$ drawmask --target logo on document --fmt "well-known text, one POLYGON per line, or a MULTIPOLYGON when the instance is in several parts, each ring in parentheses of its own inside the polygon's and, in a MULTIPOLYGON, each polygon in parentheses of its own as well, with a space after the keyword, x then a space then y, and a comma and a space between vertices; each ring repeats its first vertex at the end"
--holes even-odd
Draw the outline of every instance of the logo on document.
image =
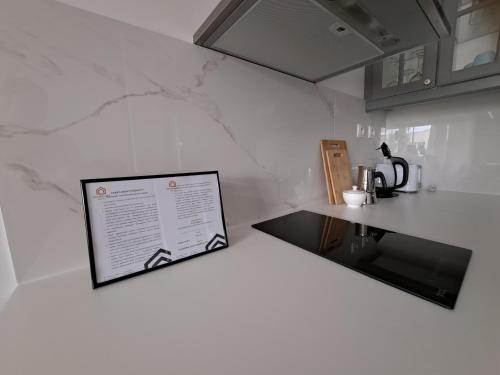
POLYGON ((152 268, 169 263, 173 260, 168 257, 171 256, 171 252, 160 248, 157 252, 156 252, 148 259, 144 265, 145 269, 149 269, 152 268))
POLYGON ((106 189, 103 187, 98 187, 96 190, 96 194, 97 196, 101 196, 106 195, 106 189))
POLYGON ((215 234, 210 241, 206 244, 205 248, 207 251, 210 250, 214 250, 222 247, 227 246, 226 238, 223 236, 219 234, 215 234))
POLYGON ((175 180, 171 180, 169 183, 169 188, 176 188, 177 186, 176 182, 175 180))

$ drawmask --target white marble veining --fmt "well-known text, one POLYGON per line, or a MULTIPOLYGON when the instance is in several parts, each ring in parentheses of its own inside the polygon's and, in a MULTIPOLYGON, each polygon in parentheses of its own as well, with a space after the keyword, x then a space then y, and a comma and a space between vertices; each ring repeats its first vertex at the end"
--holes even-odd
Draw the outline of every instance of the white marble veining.
POLYGON ((88 265, 79 180, 86 178, 218 169, 220 173, 226 219, 229 225, 257 219, 277 210, 293 207, 325 195, 318 140, 333 137, 335 94, 312 84, 184 42, 48 0, 3 0, 0 4, 0 201, 17 278, 21 282, 88 265))
POLYGON ((381 139, 387 142, 394 154, 406 158, 409 162, 421 164, 423 168, 423 185, 435 184, 441 190, 481 193, 500 195, 500 92, 496 91, 436 101, 394 110, 387 113, 387 123, 381 139))

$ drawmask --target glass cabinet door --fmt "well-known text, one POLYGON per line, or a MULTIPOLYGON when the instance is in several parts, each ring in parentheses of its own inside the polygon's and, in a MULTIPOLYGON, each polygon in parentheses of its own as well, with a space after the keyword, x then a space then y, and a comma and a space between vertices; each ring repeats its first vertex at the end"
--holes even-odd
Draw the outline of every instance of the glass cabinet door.
POLYGON ((440 66, 438 74, 439 85, 464 81, 500 73, 500 63, 498 58, 500 19, 500 0, 444 0, 443 5, 447 18, 450 22, 452 30, 451 36, 441 41, 440 52, 440 66))
POLYGON ((429 45, 415 47, 411 49, 385 58, 381 61, 375 63, 367 68, 371 81, 366 83, 371 85, 371 98, 374 99, 411 92, 434 87, 435 81, 437 58, 437 42, 429 45))

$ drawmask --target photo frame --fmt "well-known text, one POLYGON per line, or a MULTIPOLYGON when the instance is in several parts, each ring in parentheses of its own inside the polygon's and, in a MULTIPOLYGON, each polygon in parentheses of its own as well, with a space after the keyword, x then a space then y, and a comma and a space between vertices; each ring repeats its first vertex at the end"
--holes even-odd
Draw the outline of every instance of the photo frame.
POLYGON ((81 187, 84 210, 92 283, 93 289, 146 273, 225 248, 229 246, 224 216, 218 170, 201 172, 121 177, 90 179, 81 180, 81 187))

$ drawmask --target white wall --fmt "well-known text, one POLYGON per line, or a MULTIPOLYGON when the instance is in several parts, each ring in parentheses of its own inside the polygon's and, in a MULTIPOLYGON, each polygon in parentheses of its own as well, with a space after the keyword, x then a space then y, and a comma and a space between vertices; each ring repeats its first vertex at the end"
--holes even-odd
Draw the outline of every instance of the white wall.
MULTIPOLYGON (((352 168, 352 176, 355 184, 357 181, 357 169, 358 165, 374 166, 377 162, 380 152, 375 150, 380 146, 380 139, 381 129, 386 126, 386 113, 381 111, 365 113, 365 103, 363 99, 342 92, 321 87, 323 93, 333 105, 332 108, 334 120, 334 139, 339 139, 346 140, 348 147, 349 156, 352 168), (375 130, 375 136, 372 138, 365 137, 357 138, 357 128, 358 124, 363 126, 366 130, 371 125, 375 130)), ((359 82, 354 79, 352 84, 353 88, 357 87, 359 82)), ((343 89, 347 87, 346 91, 350 91, 347 85, 342 85, 343 89)))
POLYGON ((31 0, 3 0, 0 6, 0 175, 0 202, 17 277, 22 282, 89 265, 80 194, 79 179, 86 178, 218 169, 221 174, 222 193, 228 225, 254 221, 273 212, 322 197, 325 193, 319 150, 319 140, 332 137, 332 103, 312 84, 184 42, 141 29, 55 2, 31 0))
POLYGON ((385 112, 381 111, 365 113, 364 90, 364 68, 361 68, 336 76, 321 82, 317 85, 326 88, 325 93, 333 104, 334 120, 334 138, 346 140, 348 145, 348 149, 352 168, 353 183, 357 184, 357 170, 359 165, 373 166, 377 163, 380 152, 375 150, 380 146, 380 141, 381 129, 386 127, 386 117, 385 112), (365 129, 365 136, 360 138, 356 135, 358 125, 362 125, 365 129), (375 134, 372 138, 368 138, 367 130, 369 126, 374 128, 375 134))
POLYGON ((192 42, 194 34, 199 27, 219 2, 219 0, 103 0, 58 0, 58 1, 92 12, 156 32, 189 42, 192 42))
MULTIPOLYGON (((477 122, 484 117, 482 96, 477 99, 452 99, 448 101, 439 101, 434 104, 425 104, 389 112, 387 125, 392 135, 387 136, 388 141, 400 154, 425 165, 424 182, 438 185, 441 189, 478 192, 500 193, 494 176, 493 183, 488 185, 491 173, 495 173, 495 160, 485 160, 480 156, 478 163, 470 150, 472 141, 476 148, 482 149, 483 142, 488 151, 492 148, 490 137, 481 134, 495 131, 496 119, 487 117, 484 122, 477 122), (432 131, 426 133, 425 128, 418 128, 417 137, 429 137, 431 144, 426 146, 425 156, 422 151, 417 155, 411 149, 414 145, 407 145, 403 131, 408 131, 415 124, 421 124, 426 122, 432 125, 432 131), (393 140, 395 129, 401 129, 397 141, 393 140), (451 138, 447 139, 448 125, 452 126, 451 131, 451 138), (457 110, 465 115, 457 119, 456 114, 457 110)), ((192 35, 218 2, 218 0, 197 1, 193 0, 142 0, 139 7, 137 0, 58 0, 66 3, 113 18, 188 41, 192 41, 192 35)), ((375 163, 379 153, 373 154, 373 146, 381 143, 386 137, 374 140, 356 139, 353 134, 353 127, 357 122, 371 123, 382 127, 385 120, 382 114, 365 115, 362 102, 347 98, 354 97, 359 99, 363 98, 364 76, 364 69, 361 68, 321 82, 319 86, 329 88, 346 95, 347 107, 340 104, 343 99, 338 99, 335 108, 337 113, 335 137, 348 139, 351 144, 351 157, 353 165, 360 163, 375 163)), ((490 41, 487 37, 483 44, 473 43, 482 50, 472 54, 468 49, 469 45, 465 42, 463 51, 458 53, 458 66, 471 62, 460 58, 464 56, 473 56, 487 49, 490 41)), ((493 99, 488 94, 484 97, 492 109, 485 112, 494 113, 496 106, 493 99)), ((485 159, 496 158, 495 151, 491 150, 485 159)))
POLYGON ((362 67, 333 77, 318 83, 319 86, 326 87, 360 99, 364 99, 364 75, 365 71, 364 67, 362 67))
POLYGON ((381 138, 389 144, 393 154, 407 158, 409 162, 423 164, 423 185, 435 184, 442 190, 495 194, 500 196, 500 91, 486 93, 475 94, 431 102, 394 110, 387 113, 387 135, 381 138))
POLYGON ((417 163, 423 165, 423 180, 424 188, 433 183, 441 190, 491 194, 500 195, 500 90, 486 93, 468 95, 398 108, 385 112, 364 113, 364 102, 361 98, 363 83, 359 72, 350 72, 323 82, 319 85, 334 89, 335 93, 330 100, 334 103, 335 138, 346 139, 349 145, 353 176, 356 176, 356 165, 361 164, 374 165, 382 160, 382 152, 374 150, 384 141, 388 143, 394 155, 405 157, 410 163, 417 163), (373 139, 355 137, 357 123, 364 125, 374 124, 378 135, 373 139))

